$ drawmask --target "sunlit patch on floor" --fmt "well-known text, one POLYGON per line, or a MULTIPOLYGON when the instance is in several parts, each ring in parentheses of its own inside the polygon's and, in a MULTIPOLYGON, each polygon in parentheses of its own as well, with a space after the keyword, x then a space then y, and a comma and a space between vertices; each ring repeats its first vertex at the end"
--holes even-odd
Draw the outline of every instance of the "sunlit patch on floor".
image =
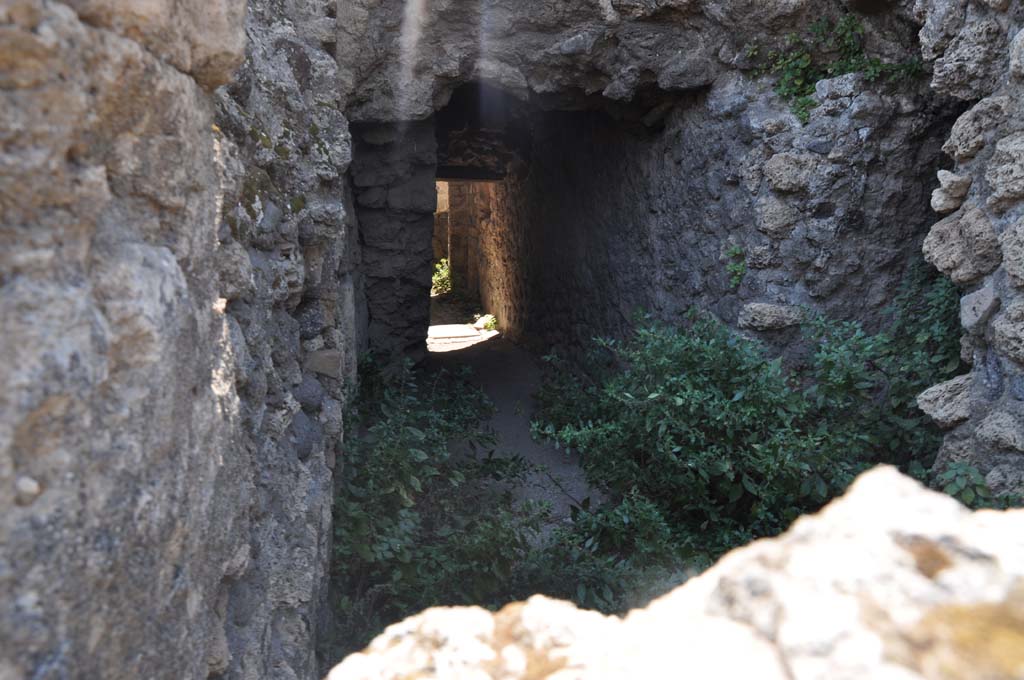
POLYGON ((490 330, 486 329, 488 316, 485 316, 473 324, 440 324, 430 326, 427 339, 428 352, 446 352, 464 349, 499 336, 500 332, 496 330, 490 330))

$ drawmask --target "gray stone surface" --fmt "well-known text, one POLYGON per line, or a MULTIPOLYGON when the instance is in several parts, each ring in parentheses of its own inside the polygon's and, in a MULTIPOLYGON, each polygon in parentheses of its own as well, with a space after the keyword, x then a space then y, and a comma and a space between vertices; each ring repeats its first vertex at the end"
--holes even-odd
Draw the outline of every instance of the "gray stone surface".
POLYGON ((422 123, 360 127, 354 131, 356 145, 351 177, 355 186, 362 253, 361 272, 366 280, 367 336, 370 349, 385 357, 403 355, 421 358, 426 350, 425 342, 429 324, 435 206, 436 146, 432 121, 422 123))
POLYGON ((778 330, 799 325, 804 319, 805 314, 801 308, 789 305, 781 305, 766 303, 748 303, 741 309, 738 323, 740 328, 759 330, 778 330))
POLYGON ((932 209, 939 213, 947 213, 957 210, 962 204, 973 182, 973 177, 956 175, 946 170, 939 170, 938 177, 941 186, 933 192, 931 202, 932 209))
POLYGON ((999 308, 1000 300, 996 296, 994 283, 990 280, 977 290, 964 296, 961 300, 961 306, 960 319, 962 327, 969 333, 976 334, 984 329, 984 324, 990 319, 992 314, 999 308))
POLYGON ((958 284, 966 284, 975 282, 996 269, 1001 262, 1002 255, 997 234, 994 230, 991 221, 984 211, 976 206, 966 206, 961 211, 947 218, 932 228, 924 242, 923 251, 926 259, 958 284))
POLYGON ((230 258, 218 241, 219 210, 229 183, 225 169, 229 142, 213 128, 213 108, 204 87, 223 82, 242 58, 244 2, 221 0, 200 3, 57 2, 9 0, 0 9, 0 365, 0 678, 202 678, 228 667, 223 600, 248 563, 256 476, 236 389, 245 348, 224 308, 217 271, 230 258))
POLYGON ((970 416, 970 397, 971 375, 964 375, 928 389, 916 398, 918 406, 941 427, 950 428, 967 420, 970 416))
MULTIPOLYGON (((447 100, 459 83, 483 81, 524 97, 533 92, 552 101, 579 104, 593 94, 615 101, 629 101, 639 92, 655 88, 680 91, 706 87, 723 74, 749 61, 747 54, 751 45, 779 46, 793 27, 808 26, 819 17, 840 12, 845 4, 839 0, 717 0, 713 2, 545 0, 532 4, 527 12, 513 4, 486 2, 468 4, 451 0, 421 4, 390 0, 354 0, 339 5, 338 61, 341 66, 340 89, 347 99, 347 110, 354 121, 425 119, 447 100), (421 16, 413 10, 418 7, 428 8, 421 16)), ((896 54, 912 39, 909 25, 884 16, 874 24, 871 39, 883 53, 896 54)))
POLYGON ((256 474, 249 542, 252 547, 250 562, 225 595, 226 645, 232 660, 224 675, 230 678, 317 678, 316 643, 330 639, 328 584, 331 536, 332 470, 343 448, 342 408, 354 382, 357 357, 365 343, 361 257, 347 174, 352 152, 347 120, 341 112, 336 87, 338 69, 328 44, 334 36, 333 3, 250 0, 246 27, 250 39, 246 61, 229 86, 218 92, 218 125, 239 146, 233 174, 237 189, 225 202, 221 241, 234 253, 245 252, 251 264, 252 285, 239 285, 226 310, 245 340, 247 360, 239 391, 243 421, 256 474))
POLYGON ((527 678, 678 678, 681 672, 693 677, 808 680, 823 678, 934 679, 1017 678, 1024 664, 1024 511, 970 513, 953 499, 927 490, 885 467, 863 475, 847 494, 816 515, 798 520, 786 534, 730 552, 713 568, 648 606, 617 619, 538 596, 493 613, 479 608, 435 608, 391 626, 363 652, 350 656, 330 672, 328 680, 527 678))
POLYGON ((1023 416, 1024 391, 1014 386, 1024 385, 1024 294, 1021 289, 1024 258, 1019 225, 1024 207, 1024 139, 1021 132, 1024 80, 1020 71, 1020 51, 1024 33, 1024 6, 1017 2, 968 2, 944 0, 925 0, 915 3, 915 18, 924 24, 921 34, 924 59, 936 61, 933 86, 938 92, 976 102, 953 126, 944 150, 957 162, 952 173, 971 182, 962 211, 934 225, 924 248, 930 260, 959 283, 975 283, 962 302, 962 320, 969 333, 968 358, 973 364, 969 409, 972 417, 948 434, 938 464, 956 460, 978 466, 1001 491, 1022 491, 1021 458, 1007 458, 1004 434, 1011 430, 994 426, 1023 416))

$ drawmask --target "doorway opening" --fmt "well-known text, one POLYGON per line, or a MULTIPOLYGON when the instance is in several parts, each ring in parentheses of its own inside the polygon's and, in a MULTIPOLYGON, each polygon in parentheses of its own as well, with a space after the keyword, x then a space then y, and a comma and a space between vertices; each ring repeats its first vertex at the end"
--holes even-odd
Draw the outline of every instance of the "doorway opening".
POLYGON ((490 203, 489 189, 486 182, 463 180, 438 180, 436 184, 437 198, 432 245, 433 257, 430 320, 427 342, 428 352, 447 352, 461 350, 500 336, 498 319, 491 311, 484 308, 480 289, 482 264, 480 235, 480 221, 486 218, 490 203))

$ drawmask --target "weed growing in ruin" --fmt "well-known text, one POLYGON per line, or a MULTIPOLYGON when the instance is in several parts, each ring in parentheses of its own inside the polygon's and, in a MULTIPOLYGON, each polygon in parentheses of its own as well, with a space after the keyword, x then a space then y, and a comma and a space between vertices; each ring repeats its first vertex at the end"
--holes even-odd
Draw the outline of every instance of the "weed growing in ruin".
POLYGON ((747 273, 746 255, 744 249, 740 246, 732 246, 727 250, 726 255, 728 259, 726 266, 726 270, 730 277, 730 287, 736 290, 740 286, 747 273))
POLYGON ((467 383, 464 375, 414 373, 408 365, 398 375, 388 378, 364 369, 358 412, 351 414, 350 427, 355 434, 348 442, 335 506, 334 583, 342 654, 362 647, 387 624, 434 605, 499 604, 512 599, 513 570, 529 556, 532 539, 548 512, 537 504, 514 504, 508 489, 521 482, 530 469, 521 459, 485 455, 453 454, 448 443, 461 440, 475 450, 486 449, 493 441, 478 425, 489 413, 490 405, 483 393, 467 383))
POLYGON ((685 563, 702 566, 730 547, 780 531, 800 514, 810 510, 843 489, 865 462, 831 445, 829 430, 817 426, 815 406, 778 360, 769 360, 757 342, 742 338, 714 319, 694 313, 683 330, 648 321, 625 342, 599 341, 613 369, 588 371, 572 408, 550 407, 566 388, 561 385, 540 395, 546 421, 539 429, 562 445, 579 451, 590 482, 616 500, 631 496, 634 504, 647 504, 671 530, 671 540, 664 541, 659 552, 666 565, 685 563))
POLYGON ((878 334, 868 334, 859 324, 814 318, 805 326, 805 335, 815 343, 816 351, 807 378, 810 383, 806 394, 829 419, 829 425, 838 446, 862 452, 871 463, 894 463, 905 470, 915 461, 930 469, 941 440, 940 430, 917 408, 916 398, 921 392, 956 375, 961 369, 960 348, 959 295, 954 284, 923 263, 911 269, 889 309, 890 323, 878 334))
MULTIPOLYGON (((800 514, 812 511, 845 489, 857 474, 876 462, 930 468, 942 436, 916 407, 915 395, 959 371, 958 294, 950 282, 922 267, 915 270, 895 299, 886 329, 871 335, 856 324, 813 319, 804 330, 814 348, 805 365, 788 371, 757 343, 739 335, 712 318, 694 312, 683 327, 670 327, 647 319, 625 342, 599 340, 580 368, 551 357, 552 374, 539 397, 541 417, 534 425, 535 433, 579 452, 590 483, 603 490, 610 501, 600 508, 583 508, 566 538, 565 561, 585 590, 583 604, 614 611, 658 569, 668 583, 682 578, 688 570, 703 568, 725 551, 759 537, 778 533, 800 514), (624 531, 628 519, 637 530, 624 531)), ((964 500, 980 492, 974 476, 970 493, 955 487, 964 500)))
POLYGON ((432 276, 432 284, 431 295, 436 296, 451 293, 453 289, 451 272, 449 260, 443 257, 435 266, 434 272, 432 276))
MULTIPOLYGON (((793 112, 805 125, 809 120, 811 110, 818 105, 814 97, 817 81, 852 73, 861 73, 867 82, 874 82, 884 78, 892 83, 916 77, 923 72, 921 60, 913 59, 899 63, 885 62, 875 57, 868 57, 864 50, 864 26, 856 16, 848 14, 835 21, 823 19, 812 24, 805 35, 789 34, 782 49, 770 51, 766 56, 766 61, 760 71, 777 76, 775 91, 790 103, 793 112)), ((748 57, 753 58, 759 54, 759 49, 753 47, 748 50, 748 57)))
POLYGON ((975 467, 962 462, 950 462, 929 477, 927 473, 914 475, 923 481, 930 481, 932 487, 952 496, 965 505, 973 509, 989 508, 1002 510, 1011 508, 1024 507, 1024 497, 1017 495, 994 495, 981 472, 975 467))

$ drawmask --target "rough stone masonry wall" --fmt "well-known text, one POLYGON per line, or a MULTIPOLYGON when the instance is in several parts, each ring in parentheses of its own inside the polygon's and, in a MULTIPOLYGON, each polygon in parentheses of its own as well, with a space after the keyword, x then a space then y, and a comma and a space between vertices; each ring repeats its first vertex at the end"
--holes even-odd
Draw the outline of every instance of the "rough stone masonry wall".
MULTIPOLYGON (((941 161, 940 143, 958 108, 932 95, 924 82, 889 87, 850 75, 819 84, 819 106, 805 128, 771 90, 769 81, 744 77, 757 66, 748 49, 759 45, 764 53, 788 32, 804 30, 823 15, 835 16, 863 3, 743 2, 696 3, 682 0, 659 3, 543 3, 526 17, 493 3, 433 3, 420 22, 403 20, 403 3, 348 4, 339 11, 341 78, 348 116, 364 122, 428 117, 445 104, 457 86, 477 80, 523 97, 542 109, 615 108, 628 101, 642 102, 657 90, 682 103, 669 112, 669 102, 648 111, 648 123, 662 132, 630 131, 627 124, 591 115, 535 115, 532 157, 497 192, 482 240, 481 293, 507 333, 561 344, 621 330, 639 307, 671 319, 695 303, 746 329, 773 332, 769 339, 786 347, 804 304, 840 317, 873 321, 899 282, 929 219, 927 185, 941 161), (421 30, 415 49, 400 55, 398 33, 414 24, 421 30), (737 286, 727 268, 731 263, 747 270, 737 286), (403 60, 412 76, 402 80, 403 60)), ((915 54, 916 17, 893 11, 864 15, 870 53, 896 62, 915 54)), ((429 270, 424 260, 401 264, 403 285, 391 277, 383 315, 392 331, 401 331, 402 313, 420 324, 418 295, 425 287, 412 272, 429 270)))
MULTIPOLYGON (((339 87, 346 97, 346 111, 352 121, 369 122, 424 119, 446 103, 455 88, 467 82, 483 82, 524 97, 531 93, 549 96, 555 101, 580 103, 580 95, 600 95, 611 101, 628 101, 645 88, 680 91, 706 87, 723 74, 748 61, 747 52, 755 40, 778 45, 787 33, 864 2, 853 0, 538 0, 525 9, 513 2, 438 0, 428 3, 419 21, 411 11, 406 26, 407 45, 415 41, 415 50, 404 54, 405 78, 400 37, 408 5, 402 0, 350 0, 339 4, 338 31, 339 87)), ((882 55, 895 58, 905 56, 911 28, 889 12, 872 18, 870 32, 872 47, 882 55)))
POLYGON ((333 490, 332 470, 342 463, 344 404, 353 386, 359 351, 365 344, 365 308, 359 244, 347 172, 352 153, 347 121, 341 113, 333 46, 336 34, 335 1, 279 2, 275 0, 250 0, 246 26, 250 38, 246 61, 229 86, 218 94, 218 124, 238 145, 237 161, 231 167, 236 189, 225 208, 220 236, 230 260, 221 265, 221 276, 226 282, 227 313, 243 342, 238 383, 243 427, 253 464, 253 492, 250 502, 249 559, 220 605, 227 617, 226 637, 232 661, 225 675, 235 678, 311 678, 319 675, 314 643, 326 641, 333 490))
POLYGON ((958 461, 978 465, 995 491, 1024 493, 1024 29, 1024 6, 1014 0, 956 1, 918 1, 914 17, 922 23, 922 55, 934 65, 933 89, 975 104, 955 122, 944 150, 956 162, 952 172, 941 172, 932 203, 936 211, 947 216, 933 227, 923 247, 928 260, 964 287, 960 318, 964 329, 963 356, 973 366, 970 373, 927 391, 918 402, 941 425, 951 428, 940 455, 939 464, 958 461))
POLYGON ((155 3, 112 0, 7 0, 0 9, 0 319, 0 678, 202 677, 228 667, 223 599, 254 553, 249 540, 257 470, 244 438, 236 382, 245 348, 236 324, 224 313, 224 284, 216 274, 231 253, 219 244, 217 228, 225 189, 225 139, 214 130, 209 90, 226 81, 243 56, 243 0, 155 3))
POLYGON ((322 629, 331 531, 332 469, 341 441, 343 404, 361 342, 359 248, 348 212, 349 132, 339 107, 331 43, 336 37, 333 2, 283 3, 235 0, 141 3, 116 0, 16 0, 0 6, 0 94, 3 98, 0 163, 0 339, 0 677, 313 678, 319 674, 313 645, 322 629), (229 89, 210 96, 248 56, 229 89))
POLYGON ((476 197, 479 189, 484 189, 485 185, 473 182, 450 182, 449 242, 451 274, 454 289, 476 294, 480 288, 479 224, 482 216, 477 213, 478 203, 476 197))
MULTIPOLYGON (((485 300, 514 335, 542 337, 549 343, 575 342, 628 327, 639 309, 676 320, 692 305, 712 311, 730 324, 761 331, 780 331, 798 324, 803 305, 837 317, 872 322, 889 302, 928 226, 929 180, 939 164, 942 142, 951 119, 948 108, 928 97, 926 83, 897 90, 868 84, 855 74, 818 83, 819 106, 805 127, 770 90, 770 83, 732 74, 720 77, 707 93, 689 98, 668 113, 663 129, 651 130, 597 113, 551 113, 534 116, 532 156, 497 191, 482 233, 485 300), (745 270, 734 277, 730 263, 745 270)), ((770 337, 784 345, 792 337, 784 332, 770 337)))
MULTIPOLYGON (((0 677, 314 677, 327 567, 331 466, 339 450, 345 389, 367 333, 400 349, 419 346, 425 331, 435 150, 429 124, 407 126, 404 140, 368 125, 357 142, 374 148, 350 175, 370 219, 357 231, 346 172, 350 151, 345 112, 363 121, 395 119, 396 31, 404 2, 251 0, 216 0, 143 3, 125 0, 7 0, 0 8, 0 546, 0 677), (251 41, 245 65, 230 88, 210 97, 243 59, 244 25, 251 41), (384 311, 366 319, 364 297, 384 311)), ((763 153, 763 178, 723 176, 723 195, 755 210, 758 225, 794 226, 787 239, 742 231, 749 258, 758 247, 810 242, 809 227, 851 208, 848 203, 822 204, 790 223, 791 211, 851 178, 865 204, 900 210, 901 179, 889 190, 873 166, 911 151, 890 146, 905 133, 931 139, 914 121, 921 99, 869 101, 833 80, 810 131, 839 132, 838 163, 809 136, 776 126, 783 104, 762 115, 763 96, 723 75, 741 64, 750 35, 779 36, 844 3, 803 0, 542 2, 525 16, 518 7, 434 2, 402 116, 427 117, 459 84, 476 79, 578 105, 584 92, 624 101, 646 86, 685 91, 716 84, 706 96, 722 108, 675 113, 667 130, 706 132, 702 116, 715 116, 722 135, 757 128, 748 153, 763 153), (878 134, 854 151, 860 114, 878 134), (783 208, 758 206, 753 196, 777 198, 783 208)), ((1020 486, 1022 344, 1021 258, 1021 5, 1013 0, 921 0, 896 4, 903 17, 924 24, 922 46, 935 67, 934 89, 977 105, 954 127, 948 147, 957 164, 935 203, 955 216, 934 230, 925 251, 942 268, 971 288, 963 307, 975 369, 946 400, 953 432, 943 455, 980 462, 997 488, 1020 486)), ((877 52, 899 59, 906 27, 883 15, 869 35, 877 52)), ((794 281, 777 281, 783 270, 765 269, 743 285, 809 287, 813 263, 794 281)), ((692 215, 719 201, 712 189, 699 186, 692 215)), ((662 169, 639 153, 634 167, 662 169)), ((871 293, 869 276, 852 284, 871 293)))
POLYGON ((366 276, 367 345, 374 354, 386 357, 405 355, 415 359, 423 356, 426 350, 425 341, 430 320, 430 295, 433 255, 434 214, 437 204, 436 183, 436 144, 432 120, 413 124, 361 126, 354 131, 356 145, 351 180, 354 185, 362 251, 361 272, 366 276))

